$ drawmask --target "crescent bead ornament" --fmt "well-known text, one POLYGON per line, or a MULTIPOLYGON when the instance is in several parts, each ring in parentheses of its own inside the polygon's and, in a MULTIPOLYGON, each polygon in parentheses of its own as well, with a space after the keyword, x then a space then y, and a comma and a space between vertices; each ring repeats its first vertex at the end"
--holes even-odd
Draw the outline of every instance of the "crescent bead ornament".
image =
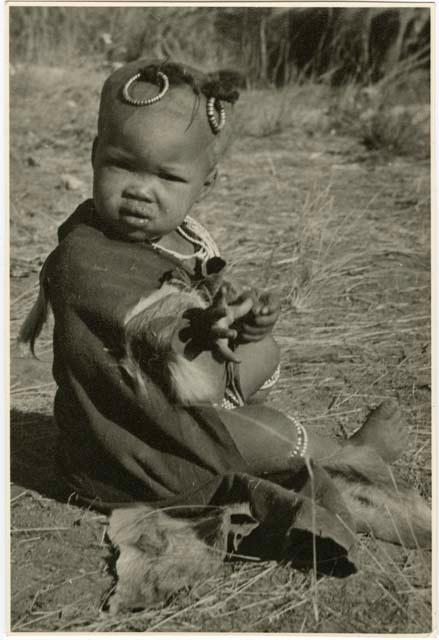
POLYGON ((206 107, 207 111, 207 117, 211 128, 214 134, 218 134, 223 128, 225 124, 226 120, 226 115, 224 107, 219 99, 214 97, 210 97, 207 101, 206 107), (219 113, 219 121, 217 118, 217 110, 219 113))
POLYGON ((157 77, 160 81, 161 86, 160 91, 157 95, 150 98, 140 99, 136 99, 131 96, 129 92, 132 85, 142 77, 142 73, 140 72, 131 77, 125 84, 122 91, 124 99, 126 102, 134 106, 149 106, 161 100, 167 92, 169 88, 169 80, 167 75, 159 71, 157 73, 157 77))
POLYGON ((287 416, 296 428, 297 436, 297 441, 295 446, 288 456, 291 458, 299 457, 304 458, 306 454, 308 446, 308 435, 304 426, 295 418, 293 416, 287 415, 287 416))

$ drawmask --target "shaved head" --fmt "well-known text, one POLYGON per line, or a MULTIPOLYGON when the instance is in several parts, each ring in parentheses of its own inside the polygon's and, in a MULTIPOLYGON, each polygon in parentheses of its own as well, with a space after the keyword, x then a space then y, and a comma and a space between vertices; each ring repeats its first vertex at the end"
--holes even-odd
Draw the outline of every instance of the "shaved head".
MULTIPOLYGON (((176 81, 170 78, 170 87, 166 94, 156 103, 145 106, 138 106, 128 103, 123 96, 123 88, 132 77, 144 70, 147 64, 149 69, 154 66, 150 61, 138 60, 119 69, 106 79, 101 96, 98 124, 98 138, 107 137, 115 130, 123 130, 125 123, 131 128, 135 127, 141 129, 143 125, 155 126, 160 130, 166 128, 171 120, 180 123, 191 143, 198 144, 201 153, 207 152, 211 168, 216 164, 230 141, 232 132, 233 106, 226 102, 222 102, 226 115, 226 125, 218 135, 213 132, 209 123, 206 110, 207 98, 201 91, 195 91, 206 79, 203 73, 189 67, 182 67, 185 77, 190 77, 190 83, 180 78, 176 81)), ((130 88, 130 95, 137 100, 152 98, 160 92, 159 83, 151 81, 142 76, 139 80, 133 83, 130 88)), ((166 66, 162 67, 166 74, 166 66)))

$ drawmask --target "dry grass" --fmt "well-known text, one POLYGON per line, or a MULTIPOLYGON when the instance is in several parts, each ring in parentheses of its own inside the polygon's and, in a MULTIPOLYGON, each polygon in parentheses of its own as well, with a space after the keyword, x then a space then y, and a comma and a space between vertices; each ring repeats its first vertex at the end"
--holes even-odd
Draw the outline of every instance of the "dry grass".
POLYGON ((427 72, 412 67, 409 59, 375 84, 365 87, 349 84, 340 89, 331 104, 329 112, 329 121, 336 131, 345 131, 358 138, 369 151, 382 150, 395 154, 424 159, 429 157, 430 145, 429 76, 427 72))
POLYGON ((309 81, 299 84, 292 84, 283 88, 270 91, 262 90, 243 91, 240 100, 237 126, 240 136, 269 137, 289 129, 294 136, 294 129, 298 127, 303 129, 311 136, 318 131, 328 131, 330 123, 326 114, 321 105, 328 102, 332 92, 327 86, 309 81))
MULTIPOLYGON (((271 399, 273 405, 298 416, 311 429, 333 435, 350 434, 360 425, 369 408, 392 396, 399 400, 410 432, 410 444, 397 469, 428 499, 431 494, 430 400, 430 370, 429 163, 407 157, 391 160, 368 154, 356 137, 335 134, 319 120, 325 119, 322 90, 309 86, 296 91, 296 101, 265 92, 244 94, 243 105, 249 118, 223 168, 217 188, 195 213, 213 232, 229 261, 235 277, 255 285, 280 289, 283 303, 277 334, 282 350, 282 377, 271 399), (272 113, 258 109, 259 104, 272 105, 272 113), (281 100, 304 108, 286 109, 281 100)), ((12 625, 14 631, 178 631, 182 632, 211 631, 362 633, 415 633, 431 631, 431 570, 429 553, 393 547, 362 536, 359 551, 359 573, 345 580, 320 579, 269 563, 226 563, 224 571, 160 607, 114 619, 100 615, 101 596, 112 582, 105 570, 104 518, 53 499, 47 490, 54 485, 51 467, 55 435, 50 419, 53 390, 50 375, 50 329, 38 347, 43 363, 14 360, 12 376, 12 506, 12 625)), ((68 191, 58 183, 60 174, 71 173, 83 181, 85 196, 91 183, 88 159, 94 129, 99 73, 66 72, 45 70, 34 83, 18 71, 12 81, 11 231, 12 264, 17 270, 11 281, 11 335, 13 339, 35 296, 39 261, 56 242, 56 227, 83 197, 81 191, 68 191), (46 109, 35 110, 35 104, 46 104, 46 109)))

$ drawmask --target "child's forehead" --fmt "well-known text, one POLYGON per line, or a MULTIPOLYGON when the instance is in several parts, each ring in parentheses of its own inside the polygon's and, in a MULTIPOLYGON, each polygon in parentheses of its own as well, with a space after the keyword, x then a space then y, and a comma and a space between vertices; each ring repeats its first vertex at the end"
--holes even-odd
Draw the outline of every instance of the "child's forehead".
POLYGON ((208 134, 207 127, 200 116, 195 95, 189 99, 183 100, 173 91, 170 97, 166 96, 161 102, 154 105, 133 107, 118 103, 107 104, 101 111, 106 124, 120 129, 128 125, 132 129, 137 128, 141 130, 165 129, 170 127, 177 131, 180 129, 190 131, 193 135, 200 130, 208 134))
POLYGON ((181 161, 190 161, 206 159, 206 163, 210 164, 214 161, 212 137, 197 113, 192 114, 192 110, 183 110, 176 108, 172 101, 161 105, 152 105, 148 107, 140 107, 129 110, 110 110, 99 134, 100 138, 108 144, 128 152, 136 153, 140 156, 153 155, 164 160, 171 161, 175 158, 181 161))

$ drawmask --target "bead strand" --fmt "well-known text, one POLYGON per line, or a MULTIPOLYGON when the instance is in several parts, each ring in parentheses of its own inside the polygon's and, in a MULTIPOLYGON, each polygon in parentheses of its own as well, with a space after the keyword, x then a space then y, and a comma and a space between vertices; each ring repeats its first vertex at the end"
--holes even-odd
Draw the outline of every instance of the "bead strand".
POLYGON ((190 216, 186 216, 185 220, 178 230, 181 236, 189 240, 191 240, 187 233, 190 232, 194 237, 195 242, 204 246, 206 250, 206 254, 207 258, 218 257, 220 256, 220 252, 216 243, 210 234, 204 226, 190 216))
POLYGON ((213 133, 218 134, 222 130, 225 125, 226 119, 226 115, 224 107, 219 99, 214 97, 210 97, 207 101, 206 107, 208 120, 213 133), (219 121, 216 115, 216 110, 220 111, 219 112, 219 121))
POLYGON ((278 381, 280 377, 280 364, 278 364, 278 365, 270 378, 267 379, 260 388, 260 390, 262 390, 271 389, 278 381))
POLYGON ((306 452, 308 447, 308 435, 306 430, 304 426, 295 418, 289 415, 287 417, 292 421, 296 428, 297 434, 297 441, 295 446, 289 455, 290 458, 299 457, 305 457, 306 452))
POLYGON ((182 261, 196 258, 204 262, 213 257, 217 257, 221 254, 215 242, 206 229, 199 223, 187 215, 182 224, 176 230, 179 235, 191 243, 200 247, 197 251, 191 254, 183 254, 160 246, 156 241, 150 244, 159 252, 168 254, 182 261))
POLYGON ((150 98, 140 99, 135 99, 130 95, 129 90, 134 83, 142 77, 142 73, 140 72, 130 78, 124 85, 122 93, 126 102, 134 106, 148 106, 160 101, 169 89, 169 79, 163 72, 157 72, 157 76, 160 80, 161 84, 161 90, 157 95, 150 98))

